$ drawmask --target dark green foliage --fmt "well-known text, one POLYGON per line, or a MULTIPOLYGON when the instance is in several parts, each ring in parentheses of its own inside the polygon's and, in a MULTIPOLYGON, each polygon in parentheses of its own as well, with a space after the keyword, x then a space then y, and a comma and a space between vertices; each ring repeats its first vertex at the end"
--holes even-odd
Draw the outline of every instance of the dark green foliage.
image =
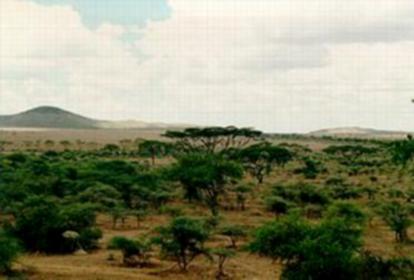
POLYGON ((308 204, 321 205, 327 205, 330 201, 328 196, 324 190, 311 184, 307 184, 299 183, 299 184, 284 186, 280 186, 280 185, 273 187, 271 195, 281 197, 287 201, 295 203, 301 206, 304 206, 308 204))
POLYGON ((361 231, 349 225, 341 219, 327 220, 320 225, 312 225, 303 220, 299 216, 293 215, 265 225, 256 232, 255 240, 250 245, 250 250, 275 259, 283 261, 285 265, 282 275, 282 279, 349 279, 355 279, 357 274, 355 267, 357 261, 356 254, 361 245, 361 231))
POLYGON ((360 274, 358 279, 363 280, 405 280, 414 279, 414 262, 408 258, 400 257, 386 259, 380 256, 377 256, 369 252, 363 252, 361 257, 360 266, 360 274))
POLYGON ((390 148, 392 156, 392 160, 396 163, 401 164, 405 164, 413 158, 414 154, 414 141, 411 139, 405 139, 407 140, 397 141, 391 143, 390 148))
POLYGON ((78 241, 82 248, 83 249, 89 251, 94 250, 99 248, 99 246, 98 242, 103 236, 102 230, 98 228, 94 227, 87 227, 89 228, 82 229, 80 232, 78 241))
POLYGON ((232 157, 237 159, 241 161, 246 169, 251 175, 257 179, 258 183, 262 183, 264 179, 265 175, 269 174, 276 165, 283 165, 292 159, 293 156, 290 151, 285 148, 277 146, 273 146, 268 143, 258 143, 250 146, 237 152, 233 153, 232 157))
POLYGON ((154 242, 159 245, 164 256, 171 258, 176 261, 181 270, 186 271, 190 263, 199 255, 206 255, 208 251, 204 247, 204 242, 209 238, 209 233, 207 228, 203 221, 185 217, 177 217, 167 226, 158 228, 159 235, 154 239, 154 242))
POLYGON ((281 197, 277 196, 269 196, 265 198, 265 201, 266 209, 271 212, 275 214, 277 217, 282 214, 286 214, 288 211, 290 207, 290 203, 281 197))
POLYGON ((240 185, 236 187, 235 187, 233 191, 235 192, 236 198, 236 204, 238 209, 242 211, 244 211, 246 208, 246 204, 247 196, 250 192, 251 194, 252 188, 249 186, 244 185, 240 185))
POLYGON ((146 157, 150 157, 154 166, 155 162, 156 157, 164 157, 169 155, 172 154, 173 150, 173 145, 170 143, 163 142, 154 140, 147 140, 138 144, 138 152, 140 156, 146 157))
POLYGON ((120 149, 121 150, 119 146, 114 144, 108 144, 104 146, 101 151, 104 156, 106 155, 107 156, 119 155, 121 153, 120 149))
POLYGON ((121 250, 123 255, 123 261, 124 265, 131 266, 144 266, 148 264, 149 258, 149 253, 151 249, 151 242, 144 240, 133 240, 125 237, 117 236, 111 239, 108 246, 109 249, 121 250))
POLYGON ((298 191, 297 198, 301 204, 312 204, 325 205, 329 203, 329 199, 327 195, 320 189, 312 185, 304 184, 306 185, 298 185, 297 188, 298 188, 297 193, 298 191))
POLYGON ((412 225, 412 220, 410 216, 411 214, 411 210, 408 205, 405 205, 397 201, 393 201, 393 202, 383 204, 379 210, 379 211, 382 216, 384 220, 388 225, 395 233, 395 237, 396 241, 401 243, 409 240, 408 232, 408 228, 412 225))
POLYGON ((326 183, 328 193, 335 199, 343 199, 341 200, 349 199, 353 199, 361 197, 361 193, 365 190, 364 189, 360 189, 353 186, 347 183, 346 183, 344 179, 340 177, 332 177, 327 180, 326 183))
POLYGON ((87 202, 94 203, 100 206, 104 210, 108 210, 115 207, 121 203, 122 197, 121 193, 111 186, 100 183, 96 183, 96 184, 88 188, 83 191, 78 195, 77 199, 82 202, 87 202))
POLYGON ((17 240, 9 236, 5 231, 0 228, 0 275, 9 272, 12 263, 17 257, 21 251, 21 249, 20 245, 17 240))
POLYGON ((295 173, 299 173, 303 174, 306 179, 315 179, 318 175, 320 173, 323 171, 323 168, 321 163, 309 157, 304 157, 303 160, 304 166, 295 170, 295 173))
POLYGON ((339 218, 344 219, 346 223, 355 225, 359 225, 363 226, 367 219, 367 218, 363 211, 356 205, 352 203, 344 202, 336 202, 328 208, 326 214, 326 218, 330 219, 339 218))
POLYGON ((66 241, 62 235, 65 231, 74 231, 84 236, 82 239, 82 245, 86 248, 90 247, 92 243, 96 242, 95 236, 87 235, 93 238, 89 240, 86 239, 87 234, 82 232, 88 230, 95 224, 95 216, 94 209, 91 205, 77 204, 73 204, 61 206, 57 200, 51 198, 40 196, 34 196, 26 199, 18 209, 15 214, 16 219, 15 224, 12 228, 13 233, 21 239, 26 249, 30 251, 37 251, 55 253, 69 252, 74 250, 73 246, 66 241))
POLYGON ((180 182, 184 188, 186 197, 190 200, 196 199, 205 202, 210 209, 213 215, 218 215, 219 202, 220 198, 226 191, 230 182, 241 179, 243 172, 242 167, 236 162, 227 160, 219 155, 200 153, 193 153, 179 158, 178 162, 173 168, 172 172, 176 180, 180 182))
POLYGON ((249 128, 239 128, 231 126, 227 127, 217 127, 195 128, 188 128, 183 131, 167 131, 164 136, 165 136, 176 141, 177 146, 176 147, 184 152, 204 151, 210 153, 226 150, 230 148, 237 148, 245 146, 253 140, 257 139, 262 136, 262 132, 249 128))
POLYGON ((295 216, 289 216, 281 218, 280 220, 263 225, 256 231, 254 240, 250 245, 250 250, 259 254, 270 257, 276 260, 292 260, 296 258, 300 251, 298 244, 308 235, 311 230, 311 226, 305 222, 302 218, 295 216))
POLYGON ((341 146, 328 146, 330 147, 324 149, 323 151, 328 154, 335 155, 343 157, 358 157, 364 155, 370 155, 374 153, 378 152, 378 148, 359 145, 343 145, 341 146))
POLYGON ((162 214, 167 214, 173 217, 183 216, 184 212, 184 210, 183 209, 179 207, 167 206, 163 206, 159 208, 159 212, 162 214))
POLYGON ((230 239, 232 248, 237 248, 237 240, 241 238, 247 236, 247 232, 245 228, 243 226, 237 225, 227 225, 225 226, 224 226, 220 229, 219 233, 226 236, 230 239))

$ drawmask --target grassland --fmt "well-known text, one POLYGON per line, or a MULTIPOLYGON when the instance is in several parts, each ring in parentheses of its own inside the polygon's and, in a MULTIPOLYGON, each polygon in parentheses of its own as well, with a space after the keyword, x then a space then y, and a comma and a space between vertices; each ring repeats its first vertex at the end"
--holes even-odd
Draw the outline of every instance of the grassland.
MULTIPOLYGON (((137 226, 134 216, 127 217, 125 223, 113 228, 111 217, 105 214, 98 214, 97 225, 103 232, 103 237, 100 241, 100 248, 86 254, 58 255, 50 255, 39 253, 31 253, 23 254, 14 265, 15 269, 24 273, 28 279, 150 279, 215 279, 216 264, 204 258, 197 258, 187 273, 180 273, 173 262, 160 258, 158 252, 154 251, 151 256, 151 266, 143 268, 129 268, 123 267, 120 252, 107 250, 108 241, 115 236, 124 236, 134 238, 138 236, 151 235, 158 226, 166 225, 171 219, 171 215, 154 210, 137 226)), ((292 185, 298 183, 307 183, 323 187, 331 177, 342 177, 348 185, 361 189, 368 187, 378 188, 377 201, 386 201, 392 198, 391 190, 400 190, 404 192, 412 186, 412 171, 409 167, 405 168, 391 164, 385 156, 386 152, 364 159, 370 161, 384 161, 377 166, 360 167, 351 175, 349 167, 338 162, 338 158, 325 155, 321 150, 332 145, 352 144, 352 141, 316 138, 273 136, 271 140, 275 144, 288 143, 292 148, 306 147, 311 150, 303 152, 321 162, 325 170, 312 179, 306 178, 300 173, 294 171, 303 165, 300 160, 295 160, 282 167, 275 168, 262 185, 258 185, 254 179, 248 175, 243 179, 243 183, 252 186, 255 190, 248 195, 245 211, 235 211, 231 196, 222 202, 221 222, 241 225, 252 231, 263 223, 274 220, 274 215, 266 210, 263 202, 273 185, 292 185)), ((155 130, 44 130, 40 131, 0 131, 0 141, 9 142, 4 147, 4 155, 18 151, 27 153, 34 150, 38 152, 49 150, 63 151, 61 142, 66 140, 71 143, 68 149, 76 151, 91 151, 102 148, 107 144, 118 144, 128 151, 135 149, 136 139, 160 139, 161 131, 155 130), (53 145, 44 142, 53 140, 53 145)), ((357 204, 368 213, 370 219, 364 230, 364 248, 378 255, 385 257, 401 256, 414 258, 414 243, 399 244, 395 242, 394 234, 383 220, 372 211, 372 203, 365 194, 347 200, 357 204)), ((240 249, 236 256, 227 262, 226 271, 229 279, 278 279, 281 272, 281 264, 240 249)), ((200 203, 187 204, 180 198, 176 198, 167 205, 179 208, 188 216, 202 217, 209 215, 205 206, 200 203)), ((217 234, 208 239, 208 247, 223 246, 229 242, 227 237, 217 234)), ((110 156, 116 160, 144 162, 148 159, 122 154, 110 156)), ((165 158, 157 161, 157 166, 166 166, 172 162, 173 158, 165 158)), ((250 240, 250 236, 241 239, 240 248, 250 240)), ((414 230, 410 228, 408 235, 414 238, 414 230)), ((371 146, 377 144, 367 141, 364 145, 371 146)))

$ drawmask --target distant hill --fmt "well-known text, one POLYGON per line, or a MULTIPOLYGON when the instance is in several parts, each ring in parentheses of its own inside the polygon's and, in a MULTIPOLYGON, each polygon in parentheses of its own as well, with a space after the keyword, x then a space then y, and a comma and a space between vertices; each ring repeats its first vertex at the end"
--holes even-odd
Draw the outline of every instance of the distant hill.
POLYGON ((100 122, 95 120, 63 110, 59 108, 46 106, 42 106, 20 113, 12 115, 6 115, 0 116, 0 127, 14 127, 19 128, 23 127, 28 128, 56 128, 79 129, 89 129, 98 128, 100 122))
POLYGON ((97 129, 101 128, 120 129, 135 129, 133 128, 142 129, 140 128, 153 129, 180 128, 187 126, 188 125, 181 124, 148 123, 140 121, 112 121, 98 120, 82 116, 56 107, 46 106, 41 106, 21 113, 10 115, 0 115, 0 128, 34 128, 57 129, 97 129))
POLYGON ((353 127, 343 127, 339 128, 336 128, 319 130, 308 133, 308 135, 312 136, 321 137, 326 136, 330 137, 347 138, 369 138, 388 139, 392 139, 405 138, 411 132, 397 131, 393 131, 379 130, 367 128, 353 127))

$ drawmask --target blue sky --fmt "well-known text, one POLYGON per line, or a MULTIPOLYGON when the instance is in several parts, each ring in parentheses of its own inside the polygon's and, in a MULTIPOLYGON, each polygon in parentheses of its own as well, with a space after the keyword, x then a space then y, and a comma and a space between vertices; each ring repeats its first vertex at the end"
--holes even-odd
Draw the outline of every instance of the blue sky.
POLYGON ((71 5, 79 12, 85 24, 91 27, 97 27, 102 23, 109 22, 114 24, 129 25, 143 25, 148 20, 162 20, 168 18, 171 12, 166 0, 31 0, 40 4, 51 5, 71 5))

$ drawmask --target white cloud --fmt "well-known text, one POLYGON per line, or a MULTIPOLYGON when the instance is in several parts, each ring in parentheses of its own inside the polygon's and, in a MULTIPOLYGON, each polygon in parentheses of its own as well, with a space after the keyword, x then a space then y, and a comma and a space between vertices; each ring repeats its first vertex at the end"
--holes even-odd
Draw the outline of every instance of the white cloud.
POLYGON ((11 112, 46 103, 61 106, 94 116, 109 118, 127 118, 207 124, 222 124, 253 125, 266 130, 287 131, 303 131, 332 126, 355 125, 394 129, 413 129, 414 110, 410 103, 414 82, 414 4, 413 0, 282 0, 274 1, 258 0, 169 0, 173 15, 168 20, 148 23, 143 29, 131 30, 142 35, 133 45, 121 39, 129 30, 122 26, 104 24, 94 31, 84 26, 77 11, 68 6, 44 6, 21 0, 0 0, 0 111, 11 112))

